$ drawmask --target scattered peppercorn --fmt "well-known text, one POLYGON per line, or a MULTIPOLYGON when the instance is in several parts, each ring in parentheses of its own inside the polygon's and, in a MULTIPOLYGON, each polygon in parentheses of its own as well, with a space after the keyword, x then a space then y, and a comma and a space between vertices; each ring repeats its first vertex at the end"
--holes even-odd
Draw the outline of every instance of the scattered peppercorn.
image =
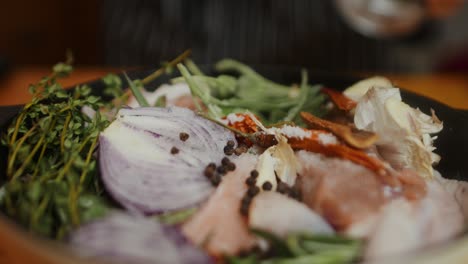
POLYGON ((299 201, 303 200, 302 199, 301 193, 299 189, 295 187, 294 187, 290 189, 289 193, 289 197, 290 197, 299 201))
POLYGON ((282 193, 280 194, 285 194, 289 192, 289 188, 288 185, 283 182, 279 182, 277 188, 277 192, 282 193))
POLYGON ((234 151, 233 147, 227 146, 225 146, 223 150, 224 152, 227 156, 231 156, 234 152, 234 151))
POLYGON ((234 171, 236 169, 236 165, 234 163, 230 162, 226 165, 226 169, 229 171, 234 171))
POLYGON ((247 192, 247 196, 248 195, 251 197, 253 197, 259 193, 260 191, 259 187, 254 185, 255 186, 250 186, 247 192))
POLYGON ((248 216, 249 210, 250 205, 252 201, 252 197, 255 196, 250 192, 255 192, 255 194, 259 192, 259 188, 256 186, 251 186, 248 190, 243 197, 241 201, 240 209, 240 213, 245 216, 248 216), (255 191, 251 191, 251 189, 253 190, 255 191))
POLYGON ((250 186, 254 186, 256 182, 256 179, 252 177, 248 177, 245 182, 246 184, 246 185, 250 186))
POLYGON ((252 200, 252 198, 250 196, 246 195, 242 198, 241 203, 244 204, 250 204, 252 200))
POLYGON ((232 140, 228 140, 227 143, 226 147, 227 145, 228 147, 233 148, 235 146, 235 142, 232 140))
POLYGON ((186 132, 181 132, 179 135, 179 137, 181 141, 185 141, 189 138, 189 134, 185 133, 186 132))
POLYGON ((250 172, 250 176, 253 178, 257 178, 259 174, 257 170, 253 170, 250 172))
POLYGON ((223 166, 218 166, 216 169, 217 172, 222 175, 226 174, 226 168, 223 166))
POLYGON ((273 186, 272 185, 269 181, 267 181, 262 184, 262 189, 266 191, 270 191, 271 190, 273 186))
POLYGON ((172 147, 170 152, 172 153, 170 154, 174 154, 172 155, 179 153, 179 149, 175 147, 172 147))
POLYGON ((247 152, 248 148, 245 146, 243 145, 238 147, 234 150, 234 154, 238 156, 246 152, 247 152))
POLYGON ((213 186, 218 186, 221 181, 221 177, 219 175, 215 174, 210 180, 213 186))
POLYGON ((245 216, 248 216, 249 210, 249 208, 250 204, 241 204, 240 209, 240 213, 245 216))
POLYGON ((229 158, 225 157, 221 160, 221 164, 226 166, 226 164, 227 166, 230 162, 229 158))
POLYGON ((212 178, 213 177, 215 173, 215 169, 214 169, 210 167, 206 167, 204 171, 204 175, 208 178, 212 178))

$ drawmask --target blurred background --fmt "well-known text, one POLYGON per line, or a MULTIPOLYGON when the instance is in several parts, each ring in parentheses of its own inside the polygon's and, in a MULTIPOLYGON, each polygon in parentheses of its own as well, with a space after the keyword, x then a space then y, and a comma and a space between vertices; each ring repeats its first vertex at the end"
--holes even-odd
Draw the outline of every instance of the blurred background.
POLYGON ((199 63, 209 63, 225 57, 230 57, 254 64, 277 64, 310 66, 324 71, 343 72, 407 72, 468 71, 468 6, 465 0, 348 0, 338 1, 297 0, 293 1, 275 0, 199 0, 195 1, 173 0, 87 0, 73 1, 51 0, 17 0, 13 1, 2 1, 0 12, 0 64, 3 70, 24 65, 50 65, 63 60, 66 48, 73 50, 76 64, 112 66, 157 65, 162 60, 167 60, 192 47, 194 60, 199 63), (397 23, 403 24, 395 29, 397 23))

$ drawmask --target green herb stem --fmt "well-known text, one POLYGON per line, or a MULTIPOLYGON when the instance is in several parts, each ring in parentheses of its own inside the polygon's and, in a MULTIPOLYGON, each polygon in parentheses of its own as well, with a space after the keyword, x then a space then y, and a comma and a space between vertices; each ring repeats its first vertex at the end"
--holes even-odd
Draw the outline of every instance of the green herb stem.
POLYGON ((156 79, 163 74, 168 67, 173 67, 180 63, 189 56, 190 56, 191 52, 191 50, 189 49, 185 51, 173 60, 168 63, 165 67, 162 67, 157 70, 150 75, 146 77, 142 80, 142 83, 145 85, 150 83, 156 79))
POLYGON ((33 126, 21 137, 16 146, 14 146, 14 140, 10 147, 14 147, 14 148, 10 157, 8 159, 7 174, 11 179, 11 175, 12 175, 15 162, 16 156, 19 150, 24 143, 26 139, 30 136, 37 127, 38 125, 38 123, 37 123, 33 126))
POLYGON ((65 139, 67 135, 67 131, 69 123, 71 119, 71 113, 70 111, 67 115, 67 116, 64 123, 61 135, 60 144, 60 148, 62 153, 64 153, 65 149, 64 145, 65 139))
POLYGON ((146 107, 150 106, 146 99, 143 95, 142 92, 128 76, 125 72, 124 74, 124 78, 125 77, 129 85, 129 87, 140 106, 145 107, 146 107))
POLYGON ((192 74, 200 76, 204 76, 205 75, 199 68, 191 59, 188 58, 184 60, 184 63, 192 74))
POLYGON ((20 167, 13 175, 11 179, 13 181, 17 179, 23 172, 26 167, 32 159, 38 150, 45 139, 45 133, 44 135, 40 137, 40 138, 36 144, 33 149, 29 154, 20 167))
POLYGON ((284 121, 290 121, 294 120, 304 105, 307 100, 309 88, 308 87, 308 75, 306 70, 302 70, 301 74, 302 76, 301 86, 297 104, 289 110, 287 115, 284 119, 284 121))
POLYGON ((82 190, 82 186, 84 183, 88 172, 89 166, 88 166, 91 160, 93 154, 95 150, 96 145, 98 141, 99 137, 96 137, 93 141, 88 151, 86 158, 85 164, 86 164, 80 176, 80 186, 79 190, 80 192, 82 190))
MULTIPOLYGON (((193 95, 200 98, 205 104, 209 103, 206 97, 202 92, 195 81, 192 77, 192 76, 184 65, 179 63, 178 65, 177 63, 177 67, 182 75, 185 79, 189 87, 192 94, 193 95)), ((202 112, 203 110, 201 106, 197 101, 198 100, 194 100, 194 103, 198 111, 198 112, 202 112)))
MULTIPOLYGON (((43 144, 42 147, 41 151, 37 160, 37 164, 41 164, 40 163, 42 160, 47 147, 47 142, 43 144)), ((32 179, 34 179, 37 175, 39 171, 40 167, 39 166, 35 166, 34 171, 32 175, 32 179)))
POLYGON ((44 212, 47 207, 48 204, 51 197, 51 195, 48 195, 44 196, 36 210, 33 213, 31 218, 30 219, 30 230, 34 230, 34 226, 35 228, 37 225, 38 220, 40 219, 44 212))
POLYGON ((69 170, 72 165, 75 161, 76 157, 83 149, 90 139, 90 137, 87 137, 80 145, 76 151, 77 152, 73 153, 69 160, 67 161, 62 169, 58 175, 56 179, 56 181, 60 182, 69 170))
POLYGON ((15 128, 13 134, 11 138, 9 146, 10 145, 12 147, 15 141, 18 134, 20 125, 24 118, 26 112, 23 110, 17 118, 15 124, 15 128))
POLYGON ((80 217, 78 211, 77 205, 78 193, 79 195, 78 190, 76 190, 74 185, 71 185, 70 187, 68 199, 70 213, 72 224, 72 225, 76 227, 77 226, 80 224, 80 217))

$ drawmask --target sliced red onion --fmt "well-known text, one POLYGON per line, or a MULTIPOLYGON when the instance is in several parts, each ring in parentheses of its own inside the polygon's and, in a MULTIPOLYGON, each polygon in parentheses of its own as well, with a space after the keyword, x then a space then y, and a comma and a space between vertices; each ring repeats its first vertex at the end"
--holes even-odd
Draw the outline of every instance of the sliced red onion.
POLYGON ((118 212, 114 212, 104 218, 85 225, 81 227, 72 234, 69 241, 72 248, 77 254, 85 258, 94 258, 106 260, 112 263, 129 263, 142 264, 157 263, 159 264, 212 263, 213 261, 208 255, 188 242, 177 229, 159 224, 156 220, 139 216, 134 216, 129 214, 118 212))
POLYGON ((169 108, 151 108, 121 109, 117 115, 117 119, 100 135, 100 166, 103 183, 111 195, 128 210, 142 212, 148 214, 182 209, 198 204, 207 198, 214 189, 203 174, 204 169, 209 162, 220 162, 224 154, 223 149, 229 139, 235 141, 234 135, 228 130, 199 116, 187 109, 175 107, 169 108), (189 137, 186 141, 182 141, 179 137, 180 132, 188 133, 189 137), (178 150, 177 154, 170 153, 173 148, 178 150))

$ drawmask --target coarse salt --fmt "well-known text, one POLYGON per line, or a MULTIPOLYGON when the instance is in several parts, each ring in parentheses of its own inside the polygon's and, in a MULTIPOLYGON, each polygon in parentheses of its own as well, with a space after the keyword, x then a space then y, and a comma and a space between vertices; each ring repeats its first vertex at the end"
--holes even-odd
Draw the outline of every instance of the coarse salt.
POLYGON ((266 131, 273 134, 278 132, 282 134, 287 137, 293 137, 301 139, 303 139, 311 136, 311 132, 295 126, 286 125, 279 128, 274 128, 276 127, 270 128, 266 131))
POLYGON ((225 125, 231 125, 237 122, 241 122, 245 119, 243 115, 239 115, 235 113, 230 113, 225 117, 218 120, 219 121, 225 125))
POLYGON ((318 135, 318 139, 321 144, 326 145, 334 144, 338 144, 338 140, 337 139, 334 135, 326 133, 320 132, 318 135))

